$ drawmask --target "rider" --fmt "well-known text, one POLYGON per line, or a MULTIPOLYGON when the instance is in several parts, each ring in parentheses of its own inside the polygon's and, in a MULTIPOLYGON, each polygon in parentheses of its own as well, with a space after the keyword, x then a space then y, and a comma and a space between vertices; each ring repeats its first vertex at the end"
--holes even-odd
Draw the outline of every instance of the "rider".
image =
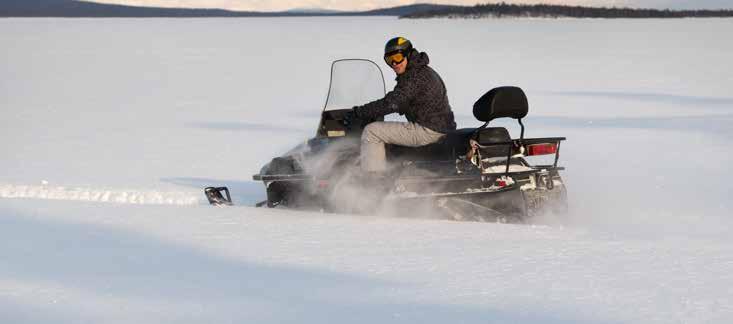
POLYGON ((427 53, 417 51, 408 39, 400 36, 389 40, 385 45, 384 60, 396 74, 397 83, 393 91, 387 93, 385 97, 353 108, 353 116, 363 120, 372 120, 391 113, 398 113, 406 116, 408 122, 386 122, 378 121, 370 123, 364 128, 361 139, 361 169, 367 173, 381 175, 387 170, 385 148, 385 144, 393 144, 412 147, 418 147, 437 142, 448 132, 456 129, 453 113, 449 104, 445 85, 438 73, 428 66, 429 60, 427 53))

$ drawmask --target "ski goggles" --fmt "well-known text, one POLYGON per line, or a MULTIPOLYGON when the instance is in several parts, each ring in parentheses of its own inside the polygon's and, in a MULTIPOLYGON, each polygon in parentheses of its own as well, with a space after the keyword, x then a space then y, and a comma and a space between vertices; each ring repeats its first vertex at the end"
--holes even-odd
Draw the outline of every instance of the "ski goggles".
POLYGON ((386 63, 390 66, 399 64, 403 62, 405 58, 405 55, 401 52, 392 52, 394 53, 389 53, 384 56, 384 59, 386 63))

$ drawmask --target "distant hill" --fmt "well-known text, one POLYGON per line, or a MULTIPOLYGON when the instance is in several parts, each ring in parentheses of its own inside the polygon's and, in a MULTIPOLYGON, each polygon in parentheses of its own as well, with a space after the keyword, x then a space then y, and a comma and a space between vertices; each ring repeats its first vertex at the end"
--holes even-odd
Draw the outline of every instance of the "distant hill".
POLYGON ((197 10, 185 9, 163 8, 147 8, 121 5, 103 4, 90 2, 69 0, 2 0, 0 3, 0 16, 9 17, 104 17, 108 16, 125 17, 180 16, 226 15, 228 12, 225 10, 211 9, 197 10))
POLYGON ((235 11, 220 9, 203 9, 147 7, 107 4, 75 0, 0 0, 0 17, 284 17, 307 16, 398 16, 402 18, 434 18, 441 17, 464 18, 499 17, 563 17, 592 18, 668 18, 691 17, 733 17, 733 10, 671 10, 615 8, 549 5, 519 5, 502 3, 471 6, 417 4, 365 11, 336 11, 313 8, 304 8, 278 12, 235 11))
POLYGON ((235 11, 219 9, 160 8, 156 7, 143 7, 97 3, 88 1, 66 0, 0 0, 0 17, 276 17, 299 16, 400 16, 414 14, 427 11, 450 9, 456 8, 457 6, 422 4, 411 5, 366 11, 349 12, 314 9, 297 9, 279 12, 269 12, 235 11))
POLYGON ((289 9, 283 12, 294 13, 316 14, 332 14, 339 13, 343 12, 340 10, 334 10, 326 9, 315 7, 304 7, 300 8, 297 8, 289 9))
POLYGON ((68 0, 0 0, 0 16, 5 17, 194 17, 217 16, 227 16, 246 15, 251 14, 246 12, 235 12, 219 9, 197 9, 142 7, 97 3, 84 1, 68 0))
POLYGON ((404 16, 426 12, 445 10, 453 10, 463 8, 463 6, 451 5, 420 4, 412 4, 414 5, 409 5, 366 11, 359 13, 363 15, 386 16, 404 16))

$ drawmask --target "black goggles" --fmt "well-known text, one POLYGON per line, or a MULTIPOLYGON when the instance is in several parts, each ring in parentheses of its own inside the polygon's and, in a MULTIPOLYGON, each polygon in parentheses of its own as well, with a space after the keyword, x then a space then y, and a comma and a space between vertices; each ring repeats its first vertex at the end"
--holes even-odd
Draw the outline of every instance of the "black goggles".
POLYGON ((385 54, 384 59, 386 63, 390 66, 402 63, 404 60, 406 56, 401 52, 393 52, 391 53, 385 54))

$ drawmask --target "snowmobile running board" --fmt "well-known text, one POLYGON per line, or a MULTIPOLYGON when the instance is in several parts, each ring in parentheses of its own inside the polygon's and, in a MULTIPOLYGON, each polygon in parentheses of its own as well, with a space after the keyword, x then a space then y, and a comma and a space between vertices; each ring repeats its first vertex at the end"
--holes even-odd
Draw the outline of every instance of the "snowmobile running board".
POLYGON ((304 174, 292 174, 270 175, 263 175, 257 174, 253 176, 253 180, 260 181, 301 181, 314 180, 315 177, 304 174))
MULTIPOLYGON (((494 176, 511 175, 520 176, 535 173, 543 170, 552 171, 562 171, 566 169, 563 167, 555 167, 551 165, 544 165, 546 166, 537 167, 527 171, 503 172, 465 175, 453 175, 429 177, 408 176, 404 177, 398 177, 397 180, 404 182, 435 182, 444 181, 467 180, 471 180, 483 176, 494 176)), ((303 174, 292 174, 264 175, 257 174, 253 176, 253 180, 260 181, 302 181, 317 180, 314 176, 303 174)))
POLYGON ((415 199, 436 198, 459 197, 464 197, 476 195, 493 194, 497 194, 509 191, 520 189, 520 186, 514 185, 493 189, 484 188, 482 189, 474 189, 470 191, 456 192, 430 193, 416 193, 412 192, 402 193, 392 193, 386 196, 384 200, 406 200, 415 199))

